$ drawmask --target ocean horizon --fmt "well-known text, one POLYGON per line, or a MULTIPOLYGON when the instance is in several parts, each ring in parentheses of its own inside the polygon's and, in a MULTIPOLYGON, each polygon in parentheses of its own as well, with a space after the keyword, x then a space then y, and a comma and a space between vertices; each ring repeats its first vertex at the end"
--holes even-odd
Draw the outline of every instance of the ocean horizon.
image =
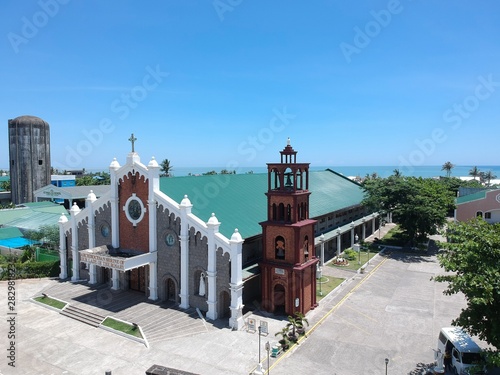
MULTIPOLYGON (((442 170, 442 166, 310 166, 310 171, 316 171, 330 169, 347 177, 364 177, 375 173, 380 177, 386 178, 394 174, 394 170, 398 169, 404 176, 408 176, 429 178, 446 176, 446 171, 442 170)), ((226 167, 173 167, 172 173, 174 177, 178 177, 192 175, 199 175, 213 170, 220 174, 220 170, 229 169, 226 167)), ((451 171, 451 177, 471 177, 468 172, 475 166, 455 166, 451 171)), ((267 166, 260 167, 239 167, 234 169, 237 174, 243 174, 251 172, 256 173, 267 173, 267 166)), ((491 171, 496 176, 500 179, 500 166, 476 166, 480 171, 485 172, 491 171)))
MULTIPOLYGON (((310 171, 317 171, 330 169, 347 177, 363 177, 375 173, 380 177, 385 178, 394 174, 394 170, 398 169, 404 176, 431 178, 435 177, 446 176, 446 171, 442 170, 442 165, 437 166, 310 166, 310 171)), ((219 173, 223 170, 229 168, 221 166, 219 167, 174 167, 172 171, 173 177, 179 177, 193 175, 195 176, 212 171, 219 173)), ((460 166, 454 167, 451 171, 451 177, 471 177, 468 172, 475 166, 460 166)), ((243 174, 251 172, 256 173, 267 173, 267 166, 259 166, 257 167, 238 167, 233 169, 238 174, 243 174)), ((485 172, 491 171, 500 180, 500 166, 496 165, 478 165, 477 167, 480 171, 485 172)), ((109 171, 108 167, 102 168, 84 168, 88 172, 96 172, 109 171)), ((8 168, 3 169, 8 171, 8 168)))

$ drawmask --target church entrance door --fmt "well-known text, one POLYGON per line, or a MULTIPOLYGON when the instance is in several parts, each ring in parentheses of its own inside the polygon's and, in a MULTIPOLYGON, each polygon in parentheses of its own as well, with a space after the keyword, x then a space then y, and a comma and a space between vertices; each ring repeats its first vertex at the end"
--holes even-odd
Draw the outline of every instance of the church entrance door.
POLYGON ((176 294, 175 285, 174 281, 170 278, 169 278, 165 281, 166 299, 167 301, 171 301, 176 302, 176 294))
POLYGON ((145 277, 145 267, 143 266, 130 270, 129 272, 129 289, 141 292, 145 292, 145 284, 146 286, 145 277))
POLYGON ((276 284, 274 288, 274 313, 278 315, 285 314, 286 309, 285 308, 285 287, 279 284, 276 284))

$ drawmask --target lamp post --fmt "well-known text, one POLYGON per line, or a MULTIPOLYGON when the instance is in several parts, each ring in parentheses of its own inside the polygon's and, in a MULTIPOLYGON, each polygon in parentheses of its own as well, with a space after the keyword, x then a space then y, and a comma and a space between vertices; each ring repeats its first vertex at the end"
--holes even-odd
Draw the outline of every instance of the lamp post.
POLYGON ((261 359, 261 326, 259 323, 258 330, 258 334, 259 338, 258 343, 259 346, 258 351, 258 364, 257 368, 254 372, 255 375, 261 375, 264 373, 262 368, 261 359))
POLYGON ((385 374, 387 375, 387 369, 389 361, 389 359, 387 358, 385 358, 386 371, 385 374))
POLYGON ((268 340, 265 345, 265 348, 267 352, 267 374, 269 375, 270 371, 270 344, 268 340))

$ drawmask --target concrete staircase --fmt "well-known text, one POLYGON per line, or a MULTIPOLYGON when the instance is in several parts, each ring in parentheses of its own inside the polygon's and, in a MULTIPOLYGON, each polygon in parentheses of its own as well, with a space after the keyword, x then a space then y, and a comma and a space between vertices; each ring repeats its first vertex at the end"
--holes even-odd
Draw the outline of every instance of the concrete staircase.
POLYGON ((62 315, 72 318, 79 321, 90 325, 94 327, 98 327, 101 322, 106 318, 104 316, 91 312, 85 310, 68 304, 61 312, 62 315))

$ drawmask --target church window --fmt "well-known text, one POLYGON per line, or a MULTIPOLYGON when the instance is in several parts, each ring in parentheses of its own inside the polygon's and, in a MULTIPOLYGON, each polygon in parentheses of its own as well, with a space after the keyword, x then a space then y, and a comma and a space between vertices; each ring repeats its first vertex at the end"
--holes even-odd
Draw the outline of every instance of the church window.
POLYGON ((124 211, 128 220, 135 226, 143 219, 146 210, 141 200, 137 197, 134 192, 127 200, 123 208, 124 211))
POLYGON ((278 211, 278 220, 283 221, 284 221, 285 212, 284 205, 283 203, 280 203, 278 209, 279 213, 278 211))
POLYGON ((104 237, 108 237, 110 233, 110 228, 108 224, 106 223, 102 225, 101 224, 100 231, 102 236, 104 237))
POLYGON ((173 246, 175 243, 175 237, 172 233, 168 233, 165 237, 165 242, 167 245, 168 246, 173 246))
POLYGON ((289 203, 287 206, 287 216, 286 218, 287 222, 291 222, 291 206, 289 203))
POLYGON ((275 239, 275 259, 285 260, 285 241, 283 237, 281 236, 277 236, 275 239))
POLYGON ((476 217, 481 217, 482 219, 483 215, 482 211, 477 211, 476 213, 476 217))
POLYGON ((277 207, 275 203, 272 206, 272 220, 275 221, 277 220, 277 207))
POLYGON ((303 246, 303 250, 305 259, 305 261, 307 261, 309 257, 309 240, 307 234, 304 238, 303 246))

